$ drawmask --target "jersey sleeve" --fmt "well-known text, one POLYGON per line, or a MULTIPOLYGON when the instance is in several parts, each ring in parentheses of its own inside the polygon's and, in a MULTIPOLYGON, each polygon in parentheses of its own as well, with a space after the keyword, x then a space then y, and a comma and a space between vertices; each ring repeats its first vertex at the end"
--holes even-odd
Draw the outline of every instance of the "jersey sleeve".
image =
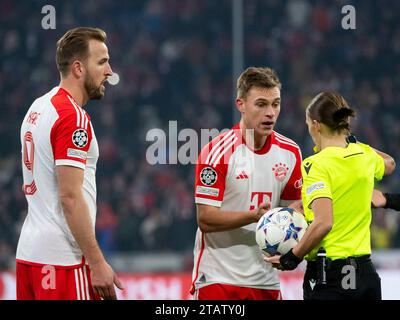
POLYGON ((310 159, 306 159, 303 163, 301 168, 302 172, 303 180, 303 206, 309 208, 310 208, 313 201, 318 198, 328 198, 332 199, 331 183, 327 172, 323 165, 319 162, 314 162, 310 159))
POLYGON ((221 207, 225 189, 228 166, 227 162, 223 161, 217 163, 208 161, 212 153, 213 145, 210 143, 203 148, 198 158, 195 173, 195 204, 204 204, 217 207, 221 207))
POLYGON ((380 181, 383 178, 385 170, 385 166, 384 159, 379 155, 375 152, 376 153, 375 160, 375 173, 374 175, 376 180, 380 181))
POLYGON ((302 157, 301 152, 299 148, 294 150, 295 158, 294 168, 292 171, 291 175, 282 192, 280 198, 282 202, 286 203, 286 201, 293 201, 301 199, 302 176, 301 171, 301 165, 302 157))
POLYGON ((52 128, 50 136, 54 159, 56 166, 61 165, 65 165, 77 167, 85 170, 87 155, 91 142, 92 138, 91 124, 86 114, 80 114, 86 117, 86 121, 81 121, 77 120, 77 112, 69 112, 59 117, 52 128))
POLYGON ((369 153, 372 158, 375 170, 374 171, 374 176, 376 180, 380 181, 383 177, 385 170, 385 166, 384 159, 374 150, 370 146, 365 144, 359 143, 363 148, 365 150, 369 153))

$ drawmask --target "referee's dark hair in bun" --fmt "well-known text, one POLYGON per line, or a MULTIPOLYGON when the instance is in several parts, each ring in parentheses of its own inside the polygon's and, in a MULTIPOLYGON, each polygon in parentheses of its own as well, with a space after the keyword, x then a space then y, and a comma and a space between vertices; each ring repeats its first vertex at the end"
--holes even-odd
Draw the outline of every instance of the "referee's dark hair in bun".
POLYGON ((315 96, 308 106, 306 111, 311 120, 315 120, 326 125, 330 130, 340 132, 345 131, 346 133, 350 131, 350 117, 355 117, 355 111, 349 107, 346 101, 339 93, 335 92, 322 92, 315 96))

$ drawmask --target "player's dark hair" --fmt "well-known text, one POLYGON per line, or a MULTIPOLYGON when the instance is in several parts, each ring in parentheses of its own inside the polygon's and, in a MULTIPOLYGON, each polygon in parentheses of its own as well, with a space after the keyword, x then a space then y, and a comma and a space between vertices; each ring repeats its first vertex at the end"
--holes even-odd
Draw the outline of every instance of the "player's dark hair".
POLYGON ((324 124, 333 131, 350 131, 350 117, 355 117, 355 111, 349 107, 346 101, 339 93, 335 92, 322 92, 315 96, 308 106, 306 111, 311 120, 315 120, 324 124))
POLYGON ((237 81, 237 96, 240 98, 245 99, 248 93, 252 87, 267 88, 272 88, 276 87, 281 88, 281 84, 278 77, 276 73, 273 69, 265 67, 249 67, 240 75, 237 81))
POLYGON ((87 59, 89 52, 88 48, 89 46, 89 40, 97 40, 106 43, 106 32, 98 28, 83 27, 79 27, 70 30, 65 33, 57 42, 56 53, 56 61, 57 67, 62 76, 63 77, 67 76, 70 70, 69 68, 72 62, 77 59, 79 60, 83 60, 87 59))

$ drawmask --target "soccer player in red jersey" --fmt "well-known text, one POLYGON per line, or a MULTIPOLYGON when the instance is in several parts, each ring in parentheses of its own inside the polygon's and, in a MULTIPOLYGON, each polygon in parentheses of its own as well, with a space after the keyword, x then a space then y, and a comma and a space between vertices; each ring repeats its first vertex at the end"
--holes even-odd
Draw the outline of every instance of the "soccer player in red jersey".
POLYGON ((257 221, 270 208, 292 205, 301 199, 301 153, 298 144, 273 130, 281 108, 280 80, 272 69, 251 67, 243 72, 237 82, 237 94, 236 105, 241 114, 241 121, 227 132, 221 134, 204 147, 197 162, 195 177, 195 199, 199 226, 196 236, 194 254, 193 282, 191 291, 198 300, 217 299, 227 299, 231 300, 242 299, 281 299, 280 287, 278 275, 271 265, 264 262, 262 253, 255 242, 255 229, 257 221))
POLYGON ((113 74, 110 66, 105 31, 95 28, 85 28, 81 27, 67 31, 57 43, 56 60, 61 79, 60 84, 44 95, 35 100, 29 109, 23 121, 21 128, 23 187, 28 204, 28 213, 21 231, 16 256, 17 299, 63 299, 74 300, 105 299, 116 299, 115 285, 122 290, 122 285, 111 267, 105 259, 95 237, 96 199, 96 188, 95 173, 99 150, 94 131, 88 114, 82 107, 90 100, 103 98, 105 91, 104 82, 113 74))

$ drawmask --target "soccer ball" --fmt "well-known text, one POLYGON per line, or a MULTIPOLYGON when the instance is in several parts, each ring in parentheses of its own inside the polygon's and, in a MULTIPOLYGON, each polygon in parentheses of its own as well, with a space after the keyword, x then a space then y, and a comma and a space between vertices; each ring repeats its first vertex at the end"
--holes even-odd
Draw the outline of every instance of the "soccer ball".
POLYGON ((257 224, 256 231, 256 241, 259 247, 266 256, 273 256, 277 254, 281 255, 286 253, 298 243, 304 234, 308 225, 303 215, 293 209, 286 207, 279 207, 267 211, 260 219, 257 224))

